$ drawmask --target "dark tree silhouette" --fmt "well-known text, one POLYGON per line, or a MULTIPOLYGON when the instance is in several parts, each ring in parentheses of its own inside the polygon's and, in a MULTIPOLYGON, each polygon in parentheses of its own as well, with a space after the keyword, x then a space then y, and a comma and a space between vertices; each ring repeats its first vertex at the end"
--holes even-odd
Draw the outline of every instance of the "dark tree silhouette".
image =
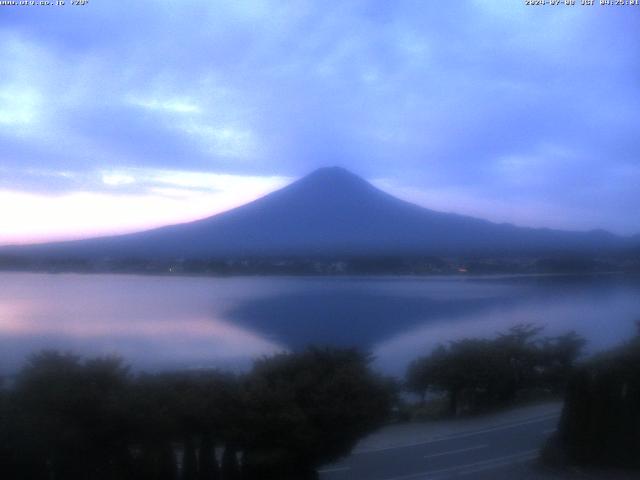
POLYGON ((247 479, 302 480, 316 478, 316 468, 349 452, 360 437, 378 426, 387 418, 391 404, 391 395, 387 383, 369 370, 370 358, 355 350, 312 348, 300 353, 279 355, 258 361, 246 384, 246 427, 244 460, 247 479))
POLYGON ((584 465, 613 466, 640 469, 640 334, 626 344, 593 358, 571 376, 557 436, 546 446, 546 458, 563 458, 566 462, 584 465))
POLYGON ((551 338, 545 338, 543 342, 541 350, 542 382, 547 385, 556 393, 563 393, 566 388, 576 360, 580 355, 586 343, 585 339, 572 330, 566 334, 551 338))
POLYGON ((233 442, 228 442, 224 448, 222 459, 221 471, 223 480, 239 480, 241 477, 241 471, 238 462, 238 451, 233 442))
POLYGON ((418 394, 423 400, 428 391, 445 392, 449 400, 449 411, 452 416, 464 412, 474 412, 507 404, 515 400, 519 394, 530 389, 540 388, 557 393, 563 389, 574 363, 582 351, 584 340, 572 331, 558 337, 540 338, 541 328, 525 324, 516 326, 492 339, 463 339, 451 342, 448 346, 440 345, 428 355, 417 359, 410 364, 406 372, 405 383, 407 390, 418 394))
POLYGON ((240 381, 236 376, 213 371, 163 373, 133 377, 119 358, 82 359, 74 355, 48 351, 32 356, 17 376, 14 388, 0 389, 0 469, 1 478, 41 480, 239 480, 243 478, 288 480, 314 478, 317 466, 348 452, 359 437, 380 423, 389 411, 390 395, 386 383, 370 371, 368 357, 353 350, 311 350, 298 354, 284 354, 258 361, 251 372, 240 381), (221 462, 216 457, 216 447, 223 452, 221 462))
POLYGON ((215 454, 214 446, 212 436, 210 433, 204 433, 201 439, 198 458, 198 480, 220 480, 220 471, 215 454))
POLYGON ((73 479, 80 478, 104 479, 117 477, 129 478, 131 466, 128 438, 129 427, 125 412, 122 408, 128 380, 128 370, 118 358, 100 358, 82 363, 77 356, 48 351, 32 356, 17 378, 14 396, 18 399, 24 434, 30 437, 28 441, 33 461, 44 465, 48 477, 73 479))

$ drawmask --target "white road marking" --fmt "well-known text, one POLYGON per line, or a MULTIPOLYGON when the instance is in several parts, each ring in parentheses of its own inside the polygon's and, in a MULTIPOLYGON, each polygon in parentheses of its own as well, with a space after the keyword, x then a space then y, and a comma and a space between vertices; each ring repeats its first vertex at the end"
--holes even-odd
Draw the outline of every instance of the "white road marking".
POLYGON ((375 448, 353 452, 352 455, 359 455, 406 448, 430 444, 445 441, 459 439, 490 432, 513 428, 525 425, 546 421, 560 416, 559 412, 556 413, 548 414, 523 421, 513 423, 505 424, 479 430, 465 432, 457 434, 446 435, 428 440, 418 442, 379 448, 375 448))
POLYGON ((427 455, 424 456, 425 459, 432 458, 459 453, 475 450, 486 448, 489 446, 485 444, 481 444, 483 445, 478 445, 470 447, 454 450, 443 452, 427 455))
POLYGON ((538 450, 530 450, 522 453, 504 457, 498 457, 501 459, 496 459, 489 461, 485 464, 476 466, 475 468, 465 468, 458 472, 457 475, 468 475, 473 473, 477 473, 481 471, 496 469, 501 467, 529 461, 534 459, 538 456, 539 452, 538 450))
POLYGON ((333 467, 335 468, 330 468, 319 470, 318 469, 318 473, 330 473, 346 471, 350 470, 350 467, 333 467))
POLYGON ((542 432, 543 434, 547 434, 554 433, 558 430, 555 428, 551 428, 553 429, 547 429, 542 432))
POLYGON ((419 479, 426 480, 432 478, 436 478, 444 474, 451 473, 458 475, 466 475, 485 470, 489 470, 500 467, 532 460, 538 455, 538 449, 521 452, 514 454, 498 457, 473 463, 444 468, 444 469, 435 470, 388 478, 383 480, 402 480, 419 479))

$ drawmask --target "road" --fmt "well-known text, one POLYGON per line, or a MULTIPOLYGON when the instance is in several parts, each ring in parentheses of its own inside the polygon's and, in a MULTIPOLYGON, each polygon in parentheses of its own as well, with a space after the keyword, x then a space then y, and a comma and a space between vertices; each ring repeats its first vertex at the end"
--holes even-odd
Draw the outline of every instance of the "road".
MULTIPOLYGON (((402 444, 397 443, 386 446, 359 449, 339 463, 320 469, 321 480, 437 480, 451 478, 488 479, 527 479, 542 478, 534 469, 533 464, 543 443, 555 430, 559 416, 559 407, 553 407, 542 410, 523 410, 522 415, 499 416, 489 417, 485 423, 475 421, 466 427, 458 422, 450 431, 433 438, 425 438, 402 444)), ((435 427, 442 431, 444 422, 433 422, 435 427)), ((423 424, 426 430, 430 424, 423 424)))

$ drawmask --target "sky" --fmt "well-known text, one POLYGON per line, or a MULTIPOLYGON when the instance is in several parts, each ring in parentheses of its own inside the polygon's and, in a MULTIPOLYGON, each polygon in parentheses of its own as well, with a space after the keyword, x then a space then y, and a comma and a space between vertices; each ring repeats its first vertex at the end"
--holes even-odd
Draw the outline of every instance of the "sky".
POLYGON ((636 6, 528 6, 517 0, 471 0, 456 2, 393 1, 141 0, 126 2, 91 0, 84 6, 0 6, 0 244, 25 243, 127 232, 204 217, 255 199, 323 166, 341 165, 393 194, 426 207, 528 226, 586 230, 600 227, 624 235, 640 233, 640 23, 640 7, 636 6))

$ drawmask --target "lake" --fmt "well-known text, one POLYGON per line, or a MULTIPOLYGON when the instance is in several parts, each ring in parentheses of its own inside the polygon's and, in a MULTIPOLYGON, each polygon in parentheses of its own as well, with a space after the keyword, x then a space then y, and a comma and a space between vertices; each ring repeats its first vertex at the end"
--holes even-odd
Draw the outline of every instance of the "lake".
POLYGON ((402 374, 408 362, 442 342, 466 336, 492 336, 520 322, 544 325, 549 335, 572 329, 587 337, 590 352, 610 347, 632 336, 636 330, 635 321, 640 319, 640 278, 614 275, 592 276, 385 277, 236 277, 231 278, 18 273, 0 273, 0 373, 10 373, 18 369, 28 354, 46 348, 69 350, 85 355, 122 355, 134 368, 147 370, 212 367, 239 370, 249 367, 253 358, 279 351, 300 349, 309 344, 356 346, 374 353, 376 368, 387 374, 402 374))

